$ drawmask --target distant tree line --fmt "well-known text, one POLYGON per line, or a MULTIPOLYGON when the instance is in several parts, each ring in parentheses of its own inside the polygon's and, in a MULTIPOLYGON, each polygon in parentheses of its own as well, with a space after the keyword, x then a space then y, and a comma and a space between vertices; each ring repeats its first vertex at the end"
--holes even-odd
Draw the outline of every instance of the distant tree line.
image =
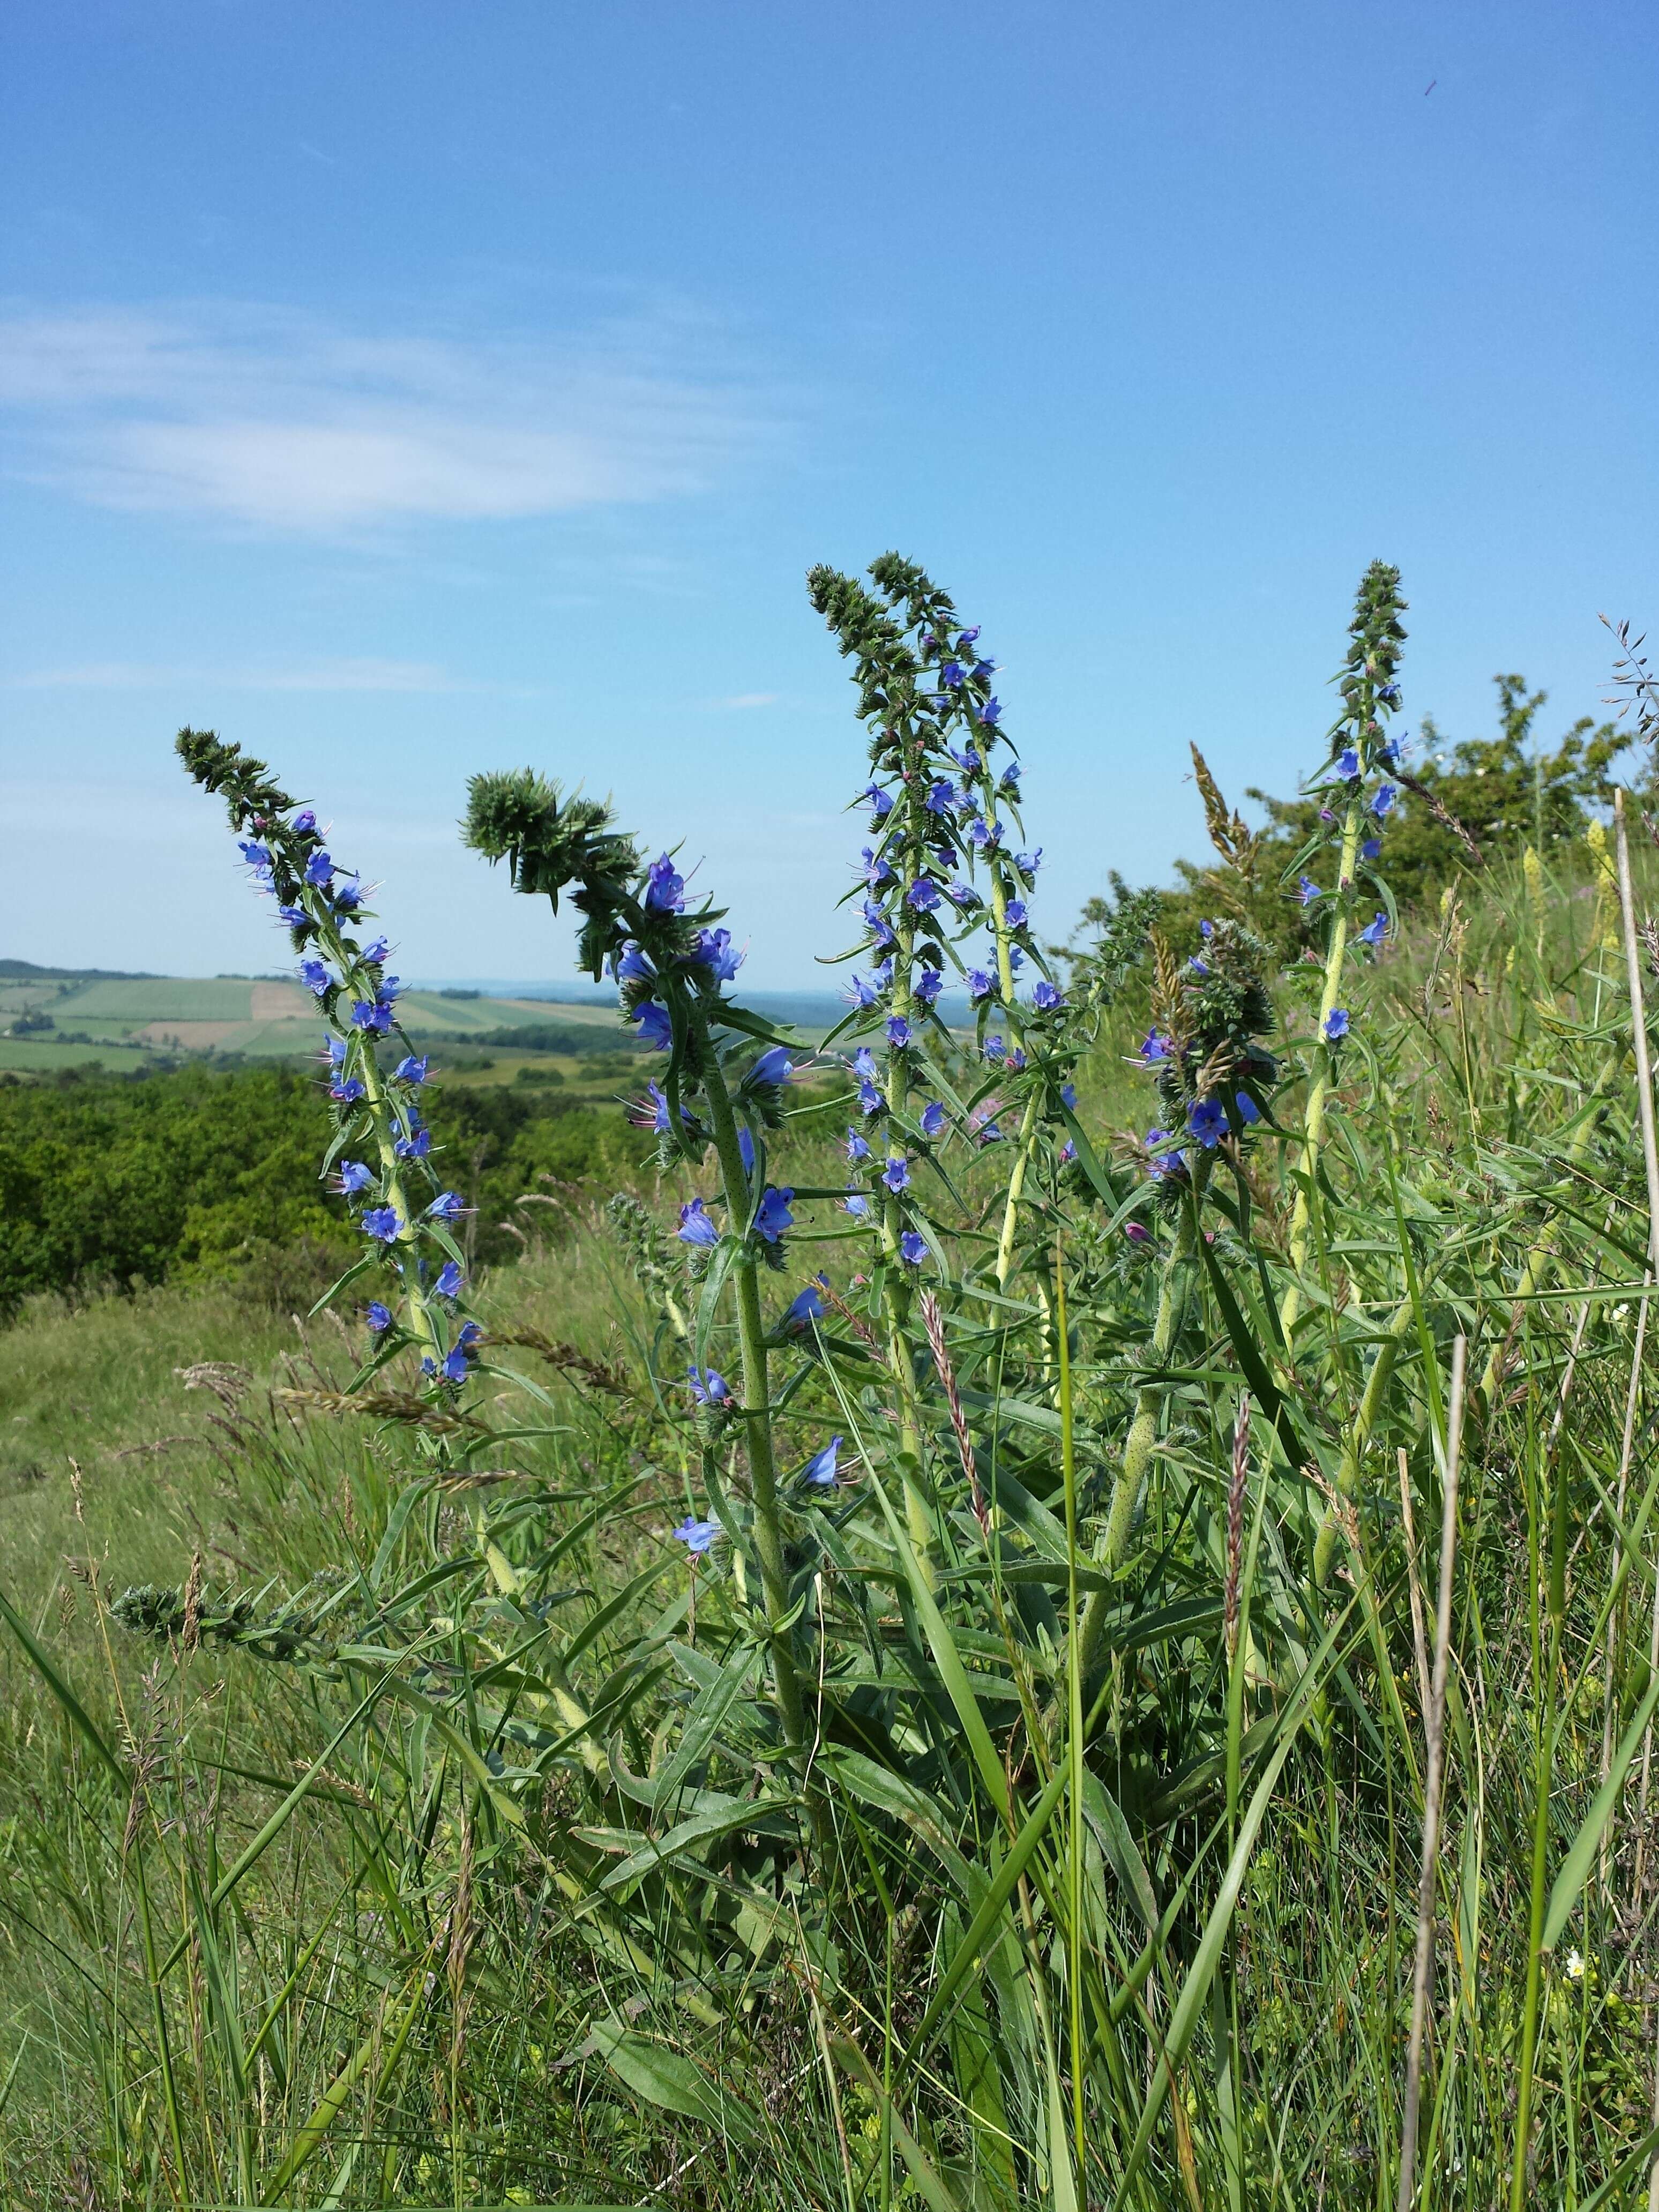
MULTIPOLYGON (((196 1065, 131 1077, 64 1070, 51 1081, 0 1085, 0 1315, 9 1315, 31 1293, 122 1289, 171 1279, 239 1276, 265 1286, 278 1304, 291 1304, 356 1255, 343 1204, 316 1176, 328 1139, 328 1105, 317 1079, 289 1067, 249 1065, 227 1071, 196 1065)), ((523 1195, 592 1182, 607 1188, 630 1178, 652 1146, 620 1111, 510 1087, 446 1090, 434 1085, 428 1105, 444 1178, 472 1207, 463 1231, 480 1263, 519 1250, 520 1241, 503 1227, 523 1195)), ((520 1225, 547 1216, 518 1212, 520 1225)))

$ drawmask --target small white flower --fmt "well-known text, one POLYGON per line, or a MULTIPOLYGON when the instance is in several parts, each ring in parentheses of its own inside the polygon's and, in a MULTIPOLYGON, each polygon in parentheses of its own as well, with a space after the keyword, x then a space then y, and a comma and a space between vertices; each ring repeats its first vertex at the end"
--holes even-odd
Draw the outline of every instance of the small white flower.
POLYGON ((1585 1972, 1585 1961, 1577 1948, 1570 1950, 1565 1964, 1565 1971, 1568 1978, 1576 1981, 1583 1979, 1585 1972))
POLYGON ((1622 1323, 1628 1316, 1630 1310, 1629 1304, 1622 1304, 1613 1310, 1611 1319, 1617 1323, 1622 1323))

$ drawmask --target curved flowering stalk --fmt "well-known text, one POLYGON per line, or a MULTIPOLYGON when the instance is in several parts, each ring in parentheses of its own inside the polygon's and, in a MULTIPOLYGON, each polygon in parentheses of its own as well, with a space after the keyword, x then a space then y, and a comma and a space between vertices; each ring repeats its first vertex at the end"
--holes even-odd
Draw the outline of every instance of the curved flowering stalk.
POLYGON ((1317 1060, 1305 1110, 1298 1189, 1291 1225, 1291 1278, 1280 1304, 1280 1325, 1287 1335, 1301 1310, 1301 1277, 1310 1239, 1311 1199, 1329 1092, 1336 1079, 1341 1046, 1352 1026, 1342 981, 1351 939, 1376 946, 1385 933, 1394 909, 1385 885, 1371 872, 1381 854, 1385 823, 1395 807, 1401 742, 1384 734, 1384 721, 1399 709, 1401 692, 1395 679, 1406 634, 1399 618, 1406 605, 1399 592, 1400 570, 1376 561, 1363 577, 1350 629, 1352 642, 1338 679, 1345 709, 1328 733, 1331 756, 1317 789, 1324 798, 1319 834, 1300 852, 1288 873, 1304 907, 1321 906, 1328 916, 1326 961, 1317 1019, 1317 1060), (1357 926, 1362 872, 1369 876, 1384 906, 1364 928, 1357 926), (1325 890, 1308 871, 1335 858, 1335 887, 1325 890))
POLYGON ((791 1602, 783 1541, 760 1267, 781 1268, 794 1192, 765 1180, 765 1133, 781 1124, 783 1087, 793 1072, 787 1046, 769 1024, 725 995, 743 959, 712 904, 688 911, 684 881, 666 853, 646 866, 635 842, 615 830, 609 805, 563 794, 556 784, 529 769, 471 778, 463 841, 493 862, 506 859, 515 890, 548 895, 555 910, 567 889, 584 921, 578 960, 596 981, 608 971, 617 982, 623 1012, 644 1043, 667 1054, 662 1085, 653 1083, 642 1119, 658 1133, 665 1155, 700 1163, 712 1146, 718 1164, 726 1218, 724 1231, 700 1197, 682 1207, 679 1238, 732 1276, 744 1373, 743 1423, 752 1491, 754 1543, 761 1570, 776 1696, 787 1741, 798 1750, 806 1742, 805 1707, 789 1626, 791 1602))
MULTIPOLYGON (((1146 1132, 1143 1156, 1161 1210, 1176 1231, 1163 1262, 1149 1365, 1164 1367, 1173 1349, 1180 1304, 1179 1280, 1200 1232, 1204 1197, 1218 1164, 1238 1173, 1242 1200, 1246 1191, 1241 1164, 1265 1115, 1267 1091, 1277 1078, 1277 1064, 1261 1040, 1273 1029, 1273 1009, 1263 976, 1267 949, 1242 923, 1228 918, 1202 923, 1200 951, 1181 963, 1161 939, 1154 939, 1156 966, 1152 1024, 1139 1052, 1158 1091, 1159 1122, 1146 1132)), ((1124 1559, 1155 1444, 1162 1390, 1150 1382, 1140 1387, 1098 1553, 1114 1569, 1124 1559)), ((1093 1603, 1085 1626, 1085 1666, 1103 1617, 1103 1605, 1093 1603)))
POLYGON ((419 1106, 428 1065, 398 1030, 395 1010, 399 981, 386 972, 387 942, 364 929, 372 916, 360 878, 335 862, 311 807, 301 807, 268 776, 265 765, 210 732, 185 729, 175 746, 188 771, 208 792, 224 798, 243 855, 261 894, 273 898, 324 1020, 335 1128, 325 1161, 368 1243, 368 1251, 326 1295, 374 1273, 382 1291, 365 1309, 372 1349, 359 1383, 406 1347, 419 1353, 430 1398, 447 1403, 466 1382, 482 1333, 477 1322, 462 1318, 465 1263, 447 1226, 464 1211, 459 1194, 442 1189, 430 1164, 431 1138, 419 1106), (390 1070, 381 1063, 382 1047, 398 1057, 390 1070))
POLYGON ((855 665, 860 717, 870 726, 869 841, 862 854, 864 945, 844 957, 868 962, 845 994, 853 1009, 836 1035, 870 1039, 853 1056, 861 1121, 848 1131, 848 1212, 869 1225, 878 1250, 872 1296, 884 1324, 887 1360, 897 1398, 908 1521, 919 1553, 928 1541, 915 1378, 912 1310, 920 1269, 943 1256, 917 1170, 937 1170, 951 1139, 977 1147, 1008 1141, 1013 1115, 1013 1152, 994 1264, 999 1287, 1010 1275, 1025 1169, 1040 1132, 1071 1109, 1066 1000, 1030 938, 1028 907, 1042 854, 1020 849, 1019 769, 993 686, 997 664, 979 650, 980 629, 962 624, 951 599, 918 566, 889 553, 868 570, 874 588, 824 566, 808 577, 811 601, 855 665), (960 1050, 937 1010, 951 971, 965 984, 976 1012, 977 1070, 963 1083, 960 1050), (1017 1000, 1017 978, 1029 963, 1035 977, 1030 1002, 1017 1000))

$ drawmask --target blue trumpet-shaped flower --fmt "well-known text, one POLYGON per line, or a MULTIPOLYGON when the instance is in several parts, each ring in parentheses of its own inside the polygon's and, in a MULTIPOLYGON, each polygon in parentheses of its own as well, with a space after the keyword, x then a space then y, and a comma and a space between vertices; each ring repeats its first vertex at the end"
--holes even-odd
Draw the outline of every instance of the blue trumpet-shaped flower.
POLYGON ((407 1160, 424 1159, 431 1151, 432 1139, 430 1130, 422 1125, 414 1127, 404 1137, 396 1142, 395 1150, 398 1157, 407 1160))
POLYGON ((1342 750, 1336 760, 1335 766, 1338 775, 1346 780, 1356 780, 1361 773, 1359 755, 1355 748, 1348 747, 1342 750))
POLYGON ((867 1117, 884 1111, 886 1101, 875 1084, 865 1080, 859 1085, 859 1096, 861 1110, 867 1117))
POLYGON ((684 884, 671 857, 665 853, 649 865, 643 904, 647 911, 660 913, 677 913, 683 910, 684 904, 684 884))
POLYGON ((891 794, 878 782, 872 781, 860 794, 872 806, 874 822, 879 823, 891 810, 894 803, 891 794))
POLYGON ((689 1516, 672 1531, 672 1538, 684 1543, 690 1557, 698 1558, 706 1553, 722 1532, 720 1524, 716 1519, 700 1519, 689 1516))
POLYGON ((1150 1174, 1158 1178, 1169 1176, 1184 1167, 1185 1153, 1180 1149, 1159 1151, 1158 1147, 1166 1145, 1170 1133, 1160 1127, 1152 1127, 1146 1132, 1146 1146, 1151 1156, 1148 1164, 1150 1174))
POLYGON ((695 1400, 701 1405, 719 1407, 730 1401, 731 1392, 726 1379, 715 1370, 691 1365, 688 1370, 689 1388, 695 1400))
POLYGON ((951 882, 947 890, 946 896, 953 905, 965 913, 984 903, 979 892, 965 878, 958 878, 951 882))
POLYGON ((1379 821, 1383 820, 1393 809, 1398 795, 1395 786, 1386 784, 1380 786, 1370 802, 1371 811, 1379 821))
POLYGON ((695 963, 709 968, 717 981, 728 982, 734 980, 745 956, 742 951, 733 949, 731 931, 722 927, 711 930, 701 929, 690 959, 695 963))
POLYGON ((1372 922, 1357 933, 1357 941, 1373 948, 1380 946, 1387 933, 1388 922, 1386 912, 1377 910, 1372 922))
POLYGON ((900 1257, 908 1265, 919 1267, 927 1256, 927 1248, 925 1238, 915 1231, 907 1231, 902 1234, 899 1242, 900 1257))
POLYGON ((854 973, 840 995, 846 1003, 860 1009, 866 1009, 875 1006, 879 1001, 880 994, 874 983, 854 973))
POLYGON ((799 1333, 823 1318, 825 1311, 822 1292, 829 1287, 827 1278, 820 1274, 812 1279, 796 1297, 787 1310, 781 1325, 787 1332, 799 1333))
POLYGON ((992 1034, 986 1038, 982 1049, 986 1061, 994 1064, 1002 1062, 1006 1058, 1006 1047, 1005 1039, 999 1034, 992 1034))
POLYGON ((1249 1126, 1261 1122, 1262 1116, 1261 1109, 1249 1092, 1241 1091, 1236 1094, 1234 1102, 1235 1109, 1242 1123, 1249 1126))
POLYGON ((793 1188, 769 1187, 763 1194, 753 1223, 756 1232, 767 1244, 774 1244, 794 1224, 790 1206, 794 1195, 793 1188))
POLYGON ((867 846, 861 850, 861 872, 869 888, 873 890, 893 878, 894 871, 884 854, 867 846))
POLYGON ((668 1009, 657 1001, 647 999, 635 1011, 634 1019, 638 1036, 651 1049, 663 1051, 669 1050, 672 1041, 672 1026, 668 1009))
POLYGON ((392 1008, 390 1004, 378 999, 373 1001, 358 1000, 354 1002, 351 1018, 354 1025, 369 1034, 384 1034, 389 1031, 392 1018, 392 1008))
POLYGON ((860 1046, 855 1053, 852 1063, 854 1074, 861 1081, 874 1080, 878 1072, 874 1054, 868 1046, 860 1046))
POLYGON ((390 1309, 383 1303, 378 1300, 370 1302, 366 1309, 365 1318, 368 1328, 374 1334, 382 1334, 392 1326, 393 1316, 390 1309))
POLYGON ((849 1162, 857 1163, 869 1158, 871 1149, 867 1141, 855 1127, 848 1126, 846 1150, 846 1156, 849 1162))
POLYGON ((924 873, 910 884, 906 893, 906 902, 913 909, 919 912, 932 912, 939 907, 941 895, 938 883, 929 875, 924 873))
POLYGON ((321 959, 307 958, 300 963, 300 973, 302 979, 314 994, 320 998, 326 994, 331 981, 328 969, 321 959))
POLYGON ((1000 721, 1002 712, 1001 702, 994 696, 981 705, 977 711, 977 719, 982 725, 994 726, 1000 721))
POLYGON ((334 865, 329 854, 324 850, 319 850, 310 857, 304 872, 304 882, 313 888, 325 888, 331 884, 335 872, 334 865))
POLYGON ((996 987, 992 976, 984 969, 971 967, 965 975, 970 1000, 977 1001, 994 996, 996 987))
POLYGON ((347 1160, 342 1162, 338 1172, 338 1186, 341 1192, 349 1197, 358 1194, 372 1187, 376 1180, 374 1171, 363 1163, 347 1160))
POLYGON ((361 1079, 356 1077, 342 1079, 331 1086, 330 1096, 339 1103, 349 1105, 362 1101, 366 1096, 366 1086, 361 1079))
POLYGON ((717 1225, 707 1212, 702 1199, 695 1197, 680 1206, 678 1234, 679 1240, 695 1247, 708 1249, 715 1246, 720 1241, 720 1232, 717 1225))
POLYGON ((393 1071, 394 1079, 416 1085, 423 1084, 427 1079, 429 1063, 428 1056, 410 1054, 402 1059, 393 1071))
POLYGON ((896 945, 896 933, 881 908, 870 900, 866 900, 860 910, 869 935, 878 946, 884 949, 896 945))
POLYGON ((957 803, 957 796, 955 786, 949 779, 940 778, 935 780, 930 787, 925 802, 926 808, 935 815, 945 816, 952 811, 957 803))
POLYGON ((837 1455, 843 1438, 836 1434, 826 1446, 811 1458, 799 1471, 798 1479, 803 1485, 824 1489, 835 1487, 837 1479, 837 1455))
POLYGON ((451 1259, 444 1265, 433 1285, 434 1295, 452 1299, 459 1294, 464 1281, 463 1271, 458 1262, 451 1259))
POLYGON ((1298 878, 1297 891, 1299 902, 1304 908, 1319 899, 1322 895, 1319 887, 1304 873, 1298 878))
POLYGON ((389 1243, 398 1239, 401 1225, 398 1212, 395 1207, 388 1206, 366 1209, 360 1220, 360 1226, 364 1232, 376 1241, 389 1243))
POLYGON ((1326 1017, 1323 1025, 1323 1034, 1328 1042, 1334 1042, 1347 1036, 1350 1029, 1350 1017, 1346 1008, 1336 1007, 1326 1017))
POLYGON ((942 989, 943 979, 942 971, 931 968, 924 968, 913 985, 914 996, 923 1006, 932 1006, 937 1000, 942 989))
POLYGON ((959 660, 952 659, 946 661, 940 669, 940 680, 947 688, 957 689, 961 687, 966 672, 959 660))
POLYGON ((1189 1107, 1188 1121, 1190 1132, 1203 1147, 1210 1150, 1227 1133, 1228 1125, 1224 1107, 1218 1098, 1209 1096, 1189 1107))
POLYGON ((1372 863, 1381 855, 1382 843, 1380 837, 1372 836, 1363 841, 1360 848, 1361 859, 1372 863))
POLYGON ((910 1181, 909 1164, 902 1155, 893 1155, 889 1158, 882 1172, 881 1180, 889 1191, 896 1194, 908 1188, 910 1181))
POLYGON ((613 957, 612 969, 615 979, 620 983, 653 982, 657 975, 655 969, 635 940, 630 939, 624 941, 619 951, 613 957))
POLYGON ((942 1103, 933 1100, 923 1108, 918 1123, 924 1136, 931 1139, 937 1139, 943 1132, 946 1118, 945 1109, 942 1103))
POLYGON ((467 1210, 460 1194, 452 1189, 441 1194, 427 1209, 428 1218, 440 1222, 449 1222, 459 1218, 467 1210))
POLYGON ((1005 909, 1005 919, 1011 928, 1017 930, 1024 929, 1028 920, 1028 911, 1024 900, 1015 899, 1007 902, 1005 909))
POLYGON ((886 1026, 887 1042, 893 1049, 902 1049, 908 1047, 912 1041, 911 1025, 904 1017, 894 1016, 889 1018, 886 1026))
POLYGON ((869 1214, 869 1201, 860 1191, 853 1190, 848 1193, 842 1202, 843 1209, 855 1218, 864 1218, 869 1214))
POLYGON ((1032 1004, 1037 1011, 1046 1012, 1056 1011, 1064 1005, 1064 995, 1054 983, 1043 978, 1036 983, 1032 991, 1032 1004))
POLYGON ((746 1085, 779 1087, 789 1081, 793 1073, 793 1064, 785 1048, 780 1046, 769 1048, 754 1063, 744 1079, 746 1085))

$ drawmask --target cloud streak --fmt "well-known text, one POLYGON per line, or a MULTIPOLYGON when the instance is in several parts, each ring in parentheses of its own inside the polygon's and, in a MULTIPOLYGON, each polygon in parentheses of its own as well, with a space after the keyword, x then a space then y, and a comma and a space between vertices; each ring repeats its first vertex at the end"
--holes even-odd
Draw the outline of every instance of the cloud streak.
POLYGON ((553 340, 363 335, 291 310, 208 303, 147 312, 107 309, 0 315, 0 401, 9 472, 102 507, 179 513, 264 532, 337 536, 419 522, 501 522, 692 495, 707 489, 737 463, 776 444, 780 421, 750 381, 721 364, 709 325, 686 313, 634 318, 553 340))

